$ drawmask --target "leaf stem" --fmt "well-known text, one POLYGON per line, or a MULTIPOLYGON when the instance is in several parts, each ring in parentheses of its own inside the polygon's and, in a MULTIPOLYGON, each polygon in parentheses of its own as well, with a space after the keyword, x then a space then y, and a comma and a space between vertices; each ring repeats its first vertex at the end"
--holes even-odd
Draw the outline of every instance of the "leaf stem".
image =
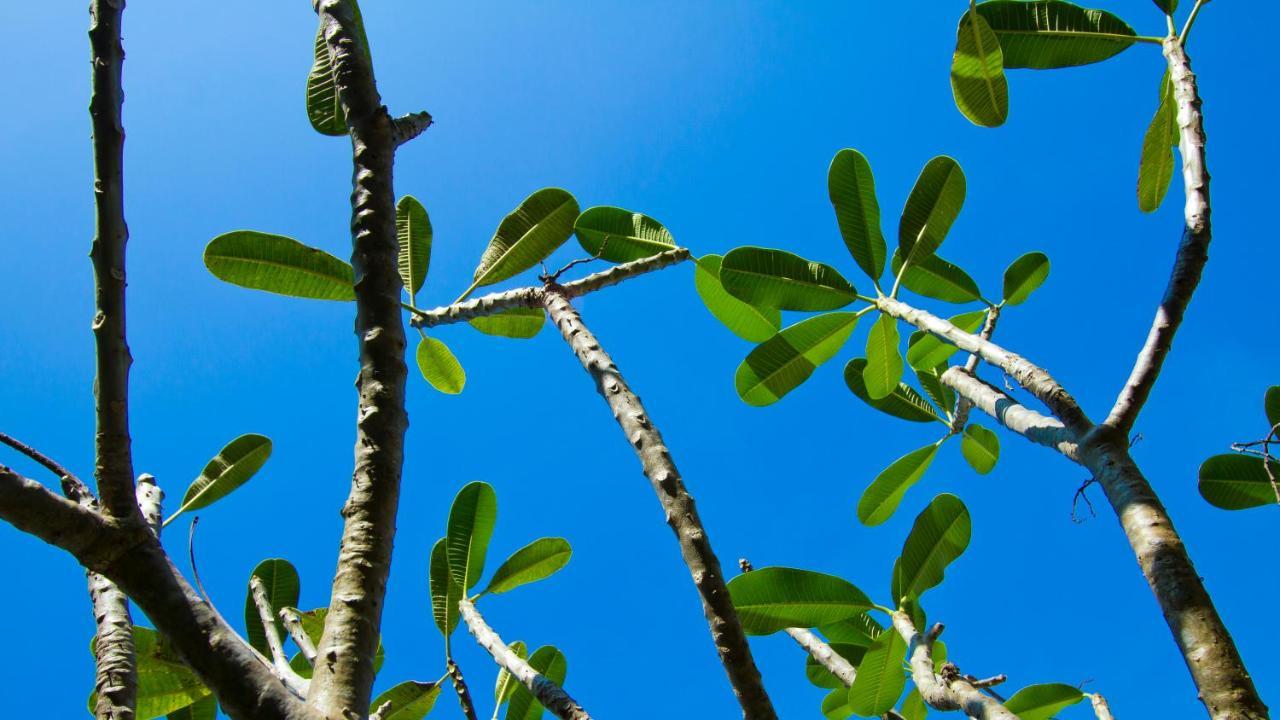
POLYGON ((1185 47, 1190 32, 1194 25, 1203 6, 1209 0, 1197 0, 1186 22, 1182 31, 1179 36, 1179 42, 1185 47))
POLYGON ((905 258, 895 278, 889 297, 895 299, 906 271, 910 265, 910 258, 905 258))

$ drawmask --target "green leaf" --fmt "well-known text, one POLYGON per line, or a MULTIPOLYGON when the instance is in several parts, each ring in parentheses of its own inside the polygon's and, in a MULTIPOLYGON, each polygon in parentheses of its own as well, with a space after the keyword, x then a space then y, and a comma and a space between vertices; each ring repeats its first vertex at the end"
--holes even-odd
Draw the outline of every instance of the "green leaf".
POLYGON ((1172 15, 1177 10, 1178 4, 1178 0, 1153 0, 1154 3, 1164 12, 1168 15, 1172 15))
POLYGON ((661 223, 645 215, 614 207, 600 206, 590 208, 578 216, 573 228, 581 246, 590 254, 615 263, 624 263, 653 256, 676 247, 673 236, 661 223))
POLYGON ((889 395, 879 399, 872 399, 867 392, 863 375, 867 361, 862 358, 854 358, 847 363, 844 372, 845 381, 851 392, 872 407, 892 416, 912 422, 928 422, 935 421, 947 424, 938 415, 930 404, 911 387, 901 382, 889 395))
POLYGON ((903 667, 906 649, 906 644, 897 632, 884 632, 876 638, 858 666, 856 678, 849 692, 850 706, 855 714, 866 717, 878 716, 892 709, 905 688, 906 676, 903 667))
MULTIPOLYGON (((499 671, 495 687, 495 704, 501 705, 507 702, 520 683, 504 668, 499 671)), ((509 644, 509 649, 517 656, 522 659, 527 659, 527 647, 525 643, 517 640, 509 644)))
POLYGON ((1026 301, 1034 291, 1044 283, 1050 273, 1050 260, 1043 252, 1030 252, 1016 259, 1005 271, 1003 282, 1004 304, 1012 306, 1019 305, 1026 301))
POLYGON ((737 576, 727 584, 744 630, 748 635, 767 635, 791 627, 813 628, 851 617, 870 608, 872 604, 865 594, 849 582, 837 577, 811 571, 782 567, 767 567, 737 576))
POLYGON ((399 684, 378 695, 370 705, 370 715, 387 703, 392 703, 381 715, 382 720, 420 720, 430 713, 440 693, 440 688, 435 682, 422 682, 408 681, 399 684))
POLYGON ((1177 108, 1172 86, 1167 70, 1161 80, 1159 105, 1143 138, 1137 188, 1139 207, 1142 212, 1154 212, 1162 204, 1177 170, 1174 148, 1179 145, 1179 128, 1177 120, 1177 108))
MULTIPOLYGON (((953 303, 966 303, 981 300, 981 293, 975 281, 961 268, 935 255, 929 255, 912 263, 902 275, 901 286, 921 296, 953 303)), ((896 277, 902 268, 901 254, 895 251, 892 261, 892 271, 896 277)))
POLYGON ((929 161, 921 172, 905 205, 900 221, 898 250, 903 260, 913 264, 934 253, 942 243, 963 206, 966 193, 966 181, 963 171, 954 159, 941 155, 929 161))
MULTIPOLYGON (((562 686, 567 675, 567 661, 563 654, 553 646, 544 646, 535 651, 529 659, 529 665, 542 676, 554 683, 562 686)), ((522 684, 517 683, 509 701, 505 720, 538 720, 544 714, 544 708, 522 684)))
POLYGON ((938 450, 938 445, 932 444, 911 452, 895 461, 877 476, 864 492, 857 505, 857 516, 863 524, 871 526, 881 524, 893 514, 907 490, 921 478, 933 460, 938 450))
POLYGON ((468 321, 470 325, 484 334, 515 339, 529 339, 535 337, 540 331, 545 323, 545 311, 540 308, 514 308, 486 316, 474 318, 468 321))
POLYGON ((874 176, 866 158, 856 150, 844 149, 837 153, 831 163, 828 176, 829 196, 834 207, 840 232, 849 251, 861 269, 875 282, 883 275, 886 256, 886 243, 881 229, 880 210, 875 190, 874 176))
MULTIPOLYGON (((252 571, 251 576, 262 579, 272 610, 271 616, 279 634, 283 629, 277 613, 284 608, 298 605, 300 589, 300 579, 294 566, 286 560, 276 558, 262 561, 252 571)), ((247 592, 245 606, 246 638, 252 646, 265 656, 270 657, 270 651, 259 612, 251 589, 247 592)))
POLYGON ((853 710, 849 701, 849 690, 843 686, 834 690, 825 697, 821 705, 821 711, 827 720, 845 720, 853 715, 853 710))
POLYGON ((891 586, 891 596, 896 604, 904 598, 917 599, 927 590, 941 584, 947 566, 962 554, 969 544, 971 533, 971 519, 966 507, 955 495, 941 493, 918 516, 904 544, 902 553, 895 565, 891 586))
POLYGON ((955 392, 948 386, 942 383, 941 376, 950 367, 943 363, 931 369, 925 370, 913 368, 921 387, 938 408, 942 409, 944 415, 953 412, 956 404, 955 392))
POLYGON ((464 597, 464 592, 458 582, 454 580, 450 570, 446 541, 443 537, 435 543, 431 551, 429 569, 429 584, 432 601, 433 617, 438 628, 446 638, 450 636, 458 625, 460 613, 458 602, 464 597))
POLYGON ((1237 454, 1225 454, 1211 457, 1202 464, 1199 471, 1199 489, 1202 497, 1212 505, 1227 510, 1240 510, 1280 503, 1280 463, 1273 460, 1264 464, 1264 458, 1237 454))
POLYGON ((496 522, 497 504, 496 494, 489 484, 477 481, 468 484, 457 494, 451 508, 447 524, 446 549, 451 576, 458 585, 467 590, 476 585, 483 573, 487 548, 496 522))
POLYGON ((809 318, 787 328, 751 351, 736 372, 735 385, 740 398, 749 405, 764 406, 774 403, 808 379, 816 368, 831 359, 848 340, 857 322, 856 313, 836 312, 809 318))
POLYGON ((1006 121, 1009 111, 1008 88, 1004 72, 1004 59, 999 40, 983 16, 970 10, 961 18, 957 33, 957 43, 951 70, 951 84, 957 108, 974 124, 985 127, 998 127, 1006 121))
POLYGON ((306 108, 309 120, 313 128, 318 132, 325 135, 336 136, 346 135, 348 131, 345 120, 345 116, 339 97, 331 59, 324 35, 325 24, 321 22, 317 30, 314 41, 313 65, 308 76, 306 86, 306 108))
POLYGON ((396 207, 396 221, 398 244, 398 268, 405 288, 413 303, 427 276, 430 262, 433 233, 429 217, 425 208, 415 197, 407 195, 399 200, 396 207))
MULTIPOLYGON (((190 668, 186 666, 167 641, 151 628, 133 626, 137 676, 136 718, 155 718, 178 712, 211 697, 211 692, 190 668)), ((91 714, 96 703, 97 692, 90 694, 88 705, 91 714)), ((96 645, 96 638, 90 645, 91 653, 96 645)))
POLYGON ((1123 51, 1135 42, 1135 31, 1118 17, 1106 11, 1089 9, 1058 0, 1043 0, 1032 2, 1016 0, 991 0, 978 5, 977 10, 987 21, 1000 41, 1005 68, 1051 69, 1083 65, 1105 60, 1123 51))
POLYGON ((466 378, 465 372, 456 357, 444 342, 436 338, 423 335, 416 352, 416 360, 420 371, 426 381, 434 388, 442 393, 454 395, 461 393, 465 386, 466 378))
POLYGON ((901 706, 900 714, 904 720, 926 720, 928 714, 928 710, 918 689, 913 687, 904 700, 901 706))
POLYGON ((248 288, 301 298, 344 301, 354 301, 353 270, 349 264, 321 250, 306 246, 291 238, 254 231, 243 230, 226 233, 213 239, 204 250, 204 264, 214 276, 226 282, 248 288))
POLYGON ((476 288, 493 284, 509 278, 538 264, 564 243, 573 232, 573 224, 579 213, 578 203, 570 193, 560 188, 545 188, 535 192, 528 197, 502 221, 482 256, 474 275, 474 282, 463 298, 476 288))
POLYGON ((166 715, 166 720, 216 720, 218 705, 216 699, 211 695, 193 704, 166 715))
MULTIPOLYGON (((303 630, 313 643, 318 646, 323 632, 328 610, 327 608, 319 608, 299 613, 303 630)), ((297 653, 290 659, 289 663, 294 672, 304 679, 312 678, 313 668, 301 653, 297 653)), ((379 637, 379 643, 373 659, 373 669, 376 674, 381 668, 385 659, 385 650, 379 637)))
POLYGON ((773 308, 760 308, 744 302, 729 294, 720 282, 720 271, 723 257, 717 255, 706 255, 697 261, 695 272, 695 289, 709 311, 734 334, 750 342, 763 342, 774 336, 781 326, 780 310, 773 308))
POLYGON ((881 314, 869 333, 866 348, 866 363, 863 369, 863 377, 867 394, 871 400, 879 400, 888 396, 898 388, 903 374, 903 360, 899 349, 900 339, 896 318, 886 314, 881 314))
MULTIPOLYGON (((844 687, 843 682, 811 656, 806 656, 806 677, 814 685, 821 688, 831 689, 844 687)), ((863 657, 867 649, 867 645, 858 645, 838 643, 828 643, 832 650, 856 667, 863 657)))
POLYGON ((819 630, 829 642, 850 645, 855 645, 865 648, 870 647, 872 641, 886 629, 867 613, 863 612, 847 619, 820 626, 819 630))
POLYGON ((827 311, 843 307, 856 300, 856 289, 835 269, 825 264, 809 261, 797 255, 781 250, 752 247, 741 247, 730 251, 723 259, 720 270, 720 280, 725 290, 738 299, 755 306, 800 311, 827 311))
POLYGON ((1264 408, 1267 419, 1271 429, 1275 429, 1277 425, 1280 425, 1280 386, 1272 386, 1266 392, 1264 396, 1264 408))
POLYGON ((1020 720, 1049 720, 1065 708, 1081 702, 1085 696, 1078 688, 1060 683, 1030 685, 1018 691, 1004 703, 1007 710, 1017 715, 1020 720))
POLYGON ((971 467, 979 474, 985 475, 993 470, 999 458, 1000 446, 998 437, 994 432, 982 426, 970 424, 964 428, 961 446, 962 455, 971 467))
MULTIPOLYGON (((945 340, 924 331, 917 331, 910 336, 906 356, 907 361, 913 368, 931 370, 946 363, 959 349, 945 340)), ((976 333, 983 325, 987 311, 982 309, 953 316, 949 321, 958 328, 969 333, 976 333)))
POLYGON ((572 551, 568 542, 561 538, 541 538, 520 549, 506 560, 496 571, 483 592, 490 594, 500 594, 520 586, 547 578, 564 567, 570 559, 572 551))
POLYGON ((272 448, 271 440, 265 436, 254 434, 245 434, 235 439, 222 448, 218 455, 208 462, 198 478, 188 487, 179 509, 164 522, 166 526, 182 513, 207 507, 229 494, 249 480, 265 463, 270 456, 272 448))

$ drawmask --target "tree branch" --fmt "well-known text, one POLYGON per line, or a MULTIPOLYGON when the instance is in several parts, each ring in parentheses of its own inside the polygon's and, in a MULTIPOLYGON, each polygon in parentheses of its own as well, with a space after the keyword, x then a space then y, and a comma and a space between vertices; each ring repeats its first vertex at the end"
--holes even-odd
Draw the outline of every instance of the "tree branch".
POLYGON ((284 625, 300 651, 303 657, 309 665, 314 666, 317 653, 316 648, 310 637, 306 632, 297 609, 287 607, 280 610, 279 615, 284 625))
POLYGON ((279 629, 274 620, 273 609, 263 580, 255 574, 250 581, 250 592, 257 609, 271 656, 271 661, 276 675, 288 687, 301 697, 306 698, 308 682, 294 672, 284 651, 279 629))
POLYGON ((144 520, 155 535, 159 538, 163 522, 163 505, 164 493, 156 484, 154 476, 144 473, 138 477, 137 486, 137 501, 144 520))
POLYGON ((447 657, 446 669, 456 693, 460 707, 467 720, 478 720, 474 703, 467 684, 460 668, 452 657, 447 657))
POLYGON ((393 131, 395 146, 400 146, 414 139, 423 133, 433 123, 432 116, 425 112, 410 113, 395 119, 393 131))
POLYGON ((514 653, 486 623, 471 601, 463 598, 459 603, 460 612, 470 632, 501 668, 503 668, 530 691, 540 704, 561 720, 590 720, 590 715, 570 696, 559 686, 536 671, 524 660, 514 653))
POLYGON ((393 168, 397 137, 396 127, 380 100, 368 49, 356 24, 355 3, 350 0, 314 0, 331 60, 337 89, 350 131, 353 155, 352 232, 356 324, 361 369, 357 380, 359 399, 354 471, 349 497, 343 509, 344 527, 325 628, 319 644, 309 700, 320 713, 334 718, 345 712, 367 714, 374 677, 373 660, 378 643, 387 578, 389 574, 400 490, 404 437, 408 423, 405 407, 405 337, 401 316, 393 168))
MULTIPOLYGON (((526 287, 491 294, 427 311, 408 309, 414 316, 410 321, 411 326, 428 328, 442 325, 463 322, 513 309, 538 307, 542 305, 542 287, 526 287)), ((581 296, 647 273, 680 263, 692 257, 688 249, 676 248, 657 255, 618 265, 561 286, 565 295, 570 298, 581 296)))
MULTIPOLYGON (((972 404, 970 400, 962 395, 957 405, 955 413, 949 426, 949 430, 952 434, 963 432, 968 420, 972 404)), ((1000 306, 991 306, 988 310, 985 320, 978 337, 987 341, 991 340, 1001 312, 1000 306)), ((971 376, 975 375, 980 359, 979 355, 971 353, 963 367, 963 371, 971 376)))
POLYGON ((953 366, 941 375, 941 382, 955 390, 961 399, 991 416, 1002 425, 1036 443, 1056 450, 1074 461, 1079 461, 1079 437, 1055 418, 1047 417, 1025 407, 1000 390, 968 373, 961 366, 953 366))
POLYGON ((774 720, 776 714, 765 690, 728 591, 720 564, 698 515, 694 501, 687 491, 660 433, 647 414, 639 398, 628 386, 616 366, 584 323, 561 286, 550 284, 544 290, 543 301, 549 315, 605 399, 624 434, 639 458, 645 475, 650 481, 665 512, 667 522, 677 537, 682 555, 697 588, 716 648, 747 720, 774 720))
POLYGON ((1178 113, 1180 155, 1183 160, 1183 175, 1185 191, 1185 225, 1173 268, 1162 300, 1146 340, 1127 381, 1105 423, 1126 435, 1131 430, 1155 383, 1201 277, 1203 269, 1208 260, 1208 249, 1211 239, 1211 211, 1206 153, 1206 140, 1197 83, 1182 43, 1174 36, 1163 43, 1178 113))
POLYGON ((1114 720, 1114 717, 1106 700, 1100 693, 1091 693, 1089 697, 1097 720, 1114 720))
POLYGON ((963 711, 967 716, 980 720, 1019 720, 1016 716, 997 701, 979 690, 976 683, 961 676, 952 663, 945 663, 940 674, 936 673, 932 652, 933 643, 942 632, 942 624, 935 625, 925 637, 920 634, 907 614, 901 611, 893 613, 893 627, 908 644, 907 657, 915 684, 926 704, 934 709, 942 711, 963 711))

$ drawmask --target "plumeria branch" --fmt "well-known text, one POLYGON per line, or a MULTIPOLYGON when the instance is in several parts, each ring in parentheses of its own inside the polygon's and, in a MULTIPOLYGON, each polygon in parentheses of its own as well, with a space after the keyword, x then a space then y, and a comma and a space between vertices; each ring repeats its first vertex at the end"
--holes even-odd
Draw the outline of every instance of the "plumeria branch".
POLYGON ((293 671, 283 648, 283 643, 264 581, 255 574, 250 581, 251 596, 257 609, 271 657, 270 659, 274 672, 281 681, 301 698, 305 698, 307 694, 308 682, 293 671))
POLYGON ((980 690, 1003 681, 1003 675, 986 680, 972 680, 961 675, 955 665, 948 662, 936 673, 932 653, 934 643, 943 630, 942 624, 935 624, 925 636, 918 632, 908 614, 899 610, 893 614, 893 629, 908 643, 907 658, 914 681, 922 699, 931 708, 942 711, 960 711, 977 720, 1018 720, 1017 716, 991 697, 980 690))

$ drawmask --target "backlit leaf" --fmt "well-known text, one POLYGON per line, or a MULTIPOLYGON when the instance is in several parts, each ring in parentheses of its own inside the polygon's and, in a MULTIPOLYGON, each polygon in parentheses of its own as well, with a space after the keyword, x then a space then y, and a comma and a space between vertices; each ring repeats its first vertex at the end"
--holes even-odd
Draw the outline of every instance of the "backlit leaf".
POLYGON ((615 263, 624 263, 656 255, 676 247, 673 236, 661 223, 645 215, 614 207, 599 206, 583 211, 574 224, 574 231, 581 246, 590 254, 615 263))
POLYGON ((922 171, 906 202, 900 221, 898 251, 905 262, 914 263, 934 253, 942 243, 961 210, 966 196, 966 179, 958 163, 950 157, 940 156, 929 161, 922 171))
POLYGON ((406 195, 399 200, 396 207, 396 220, 398 244, 398 267, 404 286, 412 301, 423 285, 427 276, 430 261, 433 232, 429 217, 425 208, 415 197, 406 195))
POLYGON ((231 441, 212 459, 208 462, 198 478, 188 487, 179 509, 163 523, 167 525, 184 512, 205 508, 229 494, 253 477, 270 457, 272 446, 271 440, 262 435, 246 434, 231 441))
MULTIPOLYGON (((300 590, 300 579, 294 566, 286 560, 276 558, 262 561, 252 571, 251 576, 262 579, 272 611, 271 616, 277 632, 282 638, 284 629, 278 615, 281 608, 297 606, 300 590)), ((267 642, 261 617, 251 589, 247 590, 244 614, 246 625, 246 638, 252 646, 265 656, 270 658, 270 650, 267 642)))
POLYGON ((496 494, 489 484, 477 481, 468 484, 457 494, 450 511, 447 525, 446 544, 448 562, 452 579, 467 591, 477 584, 483 573, 488 545, 496 522, 497 504, 496 494))
MULTIPOLYGON (((906 360, 913 368, 931 370, 947 362, 959 349, 941 338, 923 331, 915 331, 909 339, 906 360)), ((952 317, 948 320, 958 328, 969 333, 976 333, 983 326, 987 310, 977 310, 952 317)))
POLYGON ((1240 454, 1225 454, 1211 457, 1202 464, 1199 471, 1199 489, 1202 497, 1214 506, 1228 510, 1240 510, 1280 503, 1280 463, 1273 460, 1265 464, 1263 458, 1240 454))
POLYGON ((1012 306, 1020 305, 1028 299, 1030 295, 1044 283, 1050 273, 1050 261, 1043 252, 1030 252, 1016 259, 1005 271, 1003 283, 1004 304, 1012 306))
POLYGON ((720 271, 723 257, 717 255, 706 255, 697 261, 695 272, 695 289, 709 311, 734 334, 748 341, 758 343, 766 341, 775 335, 781 327, 781 314, 777 308, 761 308, 742 301, 728 293, 720 282, 720 271))
POLYGON ((847 248, 861 269, 874 281, 878 282, 884 271, 886 256, 886 243, 881 229, 880 210, 876 194, 873 174, 866 158, 856 150, 844 149, 837 153, 830 166, 828 177, 829 195, 835 210, 840 231, 847 248))
POLYGON ((353 270, 349 264, 321 250, 306 246, 291 238, 253 231, 244 230, 226 233, 213 239, 204 250, 204 264, 213 275, 226 282, 248 288, 301 298, 343 301, 354 301, 353 270))
POLYGON ((831 359, 850 337, 857 322, 856 314, 848 312, 834 312, 806 319, 787 328, 752 350, 737 370, 734 385, 743 401, 756 407, 774 403, 808 379, 816 368, 831 359))
POLYGON ((920 479, 935 457, 939 446, 932 444, 911 452, 895 461, 877 476, 864 492, 858 503, 857 514, 860 521, 867 525, 877 525, 888 519, 897 508, 906 491, 920 479))
POLYGON ((999 40, 981 14, 968 11, 961 19, 957 33, 957 43, 951 70, 951 84, 956 105, 967 118, 976 125, 987 127, 998 127, 1006 121, 1009 110, 1008 87, 1004 72, 1004 59, 999 40))
POLYGON ((966 507, 955 495, 940 494, 918 516, 904 544, 902 553, 895 565, 891 586, 891 596, 896 604, 903 598, 918 599, 923 592, 940 584, 944 577, 946 567, 963 553, 968 546, 971 534, 971 519, 966 507))
POLYGON ((422 720, 433 708, 440 693, 440 688, 435 682, 425 682, 407 681, 394 686, 376 697, 370 705, 371 714, 387 703, 391 705, 380 714, 381 720, 422 720))
POLYGON ((727 584, 745 633, 752 635, 768 635, 790 627, 812 628, 849 618, 870 608, 872 604, 865 594, 849 582, 831 575, 786 567, 767 567, 737 576, 727 584))
POLYGON ((1018 691, 1004 703, 1006 709, 1015 714, 1021 720, 1049 720, 1057 715, 1063 709, 1081 702, 1085 697, 1082 691, 1075 687, 1059 683, 1028 686, 1018 691))
POLYGON ((994 468, 999 458, 1000 446, 998 436, 990 430, 982 426, 970 424, 964 428, 961 447, 963 457, 978 474, 987 474, 994 468))
POLYGON ((494 594, 503 593, 525 584, 532 583, 550 576, 565 566, 568 562, 572 553, 569 543, 561 538, 541 538, 519 550, 500 566, 489 582, 484 592, 494 594))
POLYGON ((458 602, 463 598, 464 593, 459 583, 453 579, 450 570, 445 538, 441 538, 434 545, 430 554, 429 573, 429 587, 432 600, 433 617, 438 628, 444 636, 449 637, 458 625, 460 613, 458 602))
POLYGON ((755 306, 800 311, 827 311, 843 307, 856 300, 856 289, 835 269, 822 263, 812 262, 786 251, 755 247, 740 247, 726 254, 720 267, 720 280, 725 290, 740 300, 755 306))
POLYGON ((1029 2, 1018 0, 992 0, 978 4, 978 11, 987 21, 1001 43, 1005 68, 1051 69, 1083 65, 1102 61, 1123 51, 1133 44, 1136 33, 1128 24, 1109 12, 1085 8, 1059 0, 1040 0, 1029 2))
POLYGON ((903 665, 907 647, 898 632, 885 632, 878 636, 867 651, 857 669, 857 674, 849 693, 850 705, 856 715, 867 717, 878 716, 892 709, 905 688, 906 674, 903 665))
MULTIPOLYGON (((542 676, 553 683, 562 686, 567 675, 567 660, 559 650, 552 646, 544 646, 535 651, 529 658, 529 665, 542 676)), ((534 697, 530 691, 521 684, 517 683, 508 703, 506 720, 538 720, 544 713, 544 708, 534 697)))
MULTIPOLYGON (((981 300, 981 294, 976 282, 961 268, 943 259, 935 254, 917 259, 902 275, 902 287, 921 296, 953 303, 966 303, 981 300)), ((892 271, 896 277, 902 265, 900 254, 895 251, 891 266, 892 271)))
POLYGON ((502 221, 482 256, 474 275, 474 285, 462 297, 466 297, 474 288, 490 285, 512 277, 538 264, 563 244, 573 232, 573 224, 579 214, 578 203, 570 193, 560 188, 544 188, 530 195, 502 221))
POLYGON ((446 394, 460 394, 464 388, 466 380, 465 372, 456 357, 444 342, 436 338, 424 335, 419 342, 416 353, 416 361, 421 374, 434 389, 446 394))
POLYGON ((470 325, 484 334, 515 339, 529 339, 535 337, 545 324, 545 309, 539 308, 513 308, 486 316, 473 318, 468 321, 470 325))
POLYGON ((872 399, 867 392, 863 375, 867 361, 862 358, 854 358, 847 363, 844 372, 845 381, 851 392, 872 407, 895 417, 914 422, 928 422, 935 421, 945 423, 927 401, 908 385, 901 383, 888 395, 879 399, 872 399))
POLYGON ((871 400, 880 400, 890 395, 899 387, 904 367, 899 347, 900 343, 897 319, 887 314, 881 314, 869 333, 866 348, 866 363, 862 370, 866 393, 871 400))

